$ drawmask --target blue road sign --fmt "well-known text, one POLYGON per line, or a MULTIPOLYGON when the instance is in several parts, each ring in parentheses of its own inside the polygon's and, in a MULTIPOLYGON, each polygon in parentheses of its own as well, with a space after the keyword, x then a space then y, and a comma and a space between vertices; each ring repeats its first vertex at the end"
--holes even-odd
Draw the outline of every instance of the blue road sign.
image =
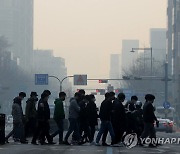
POLYGON ((169 109, 171 106, 169 102, 165 102, 164 101, 163 106, 165 109, 169 109))
POLYGON ((35 74, 35 85, 48 85, 48 74, 35 74))

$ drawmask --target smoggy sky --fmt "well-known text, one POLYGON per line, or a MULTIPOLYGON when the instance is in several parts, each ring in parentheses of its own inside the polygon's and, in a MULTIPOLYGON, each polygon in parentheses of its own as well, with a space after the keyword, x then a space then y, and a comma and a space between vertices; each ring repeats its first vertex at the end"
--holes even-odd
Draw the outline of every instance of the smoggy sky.
POLYGON ((63 57, 66 61, 66 65, 68 69, 68 75, 79 74, 79 73, 88 74, 88 77, 95 78, 104 78, 109 76, 110 54, 113 53, 121 53, 121 45, 122 39, 140 39, 140 47, 149 46, 149 28, 166 28, 166 18, 167 0, 34 0, 34 48, 43 49, 54 49, 54 55, 63 57))

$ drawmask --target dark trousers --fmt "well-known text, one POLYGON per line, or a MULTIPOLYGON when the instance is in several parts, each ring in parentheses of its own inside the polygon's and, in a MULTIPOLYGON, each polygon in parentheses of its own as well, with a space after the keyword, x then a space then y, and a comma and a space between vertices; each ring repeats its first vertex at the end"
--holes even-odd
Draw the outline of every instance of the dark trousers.
POLYGON ((56 125, 57 123, 58 130, 51 135, 53 137, 54 137, 59 134, 59 142, 62 142, 63 141, 63 137, 64 125, 64 119, 60 119, 57 121, 56 119, 56 125))
POLYGON ((13 128, 14 138, 19 139, 21 140, 19 141, 24 141, 25 139, 24 126, 22 122, 18 123, 13 123, 13 128))
POLYGON ((37 142, 35 141, 39 138, 41 143, 43 144, 45 141, 45 136, 46 138, 49 143, 52 142, 52 138, 49 133, 50 127, 49 122, 47 121, 38 121, 38 125, 37 129, 34 134, 33 137, 32 142, 37 142))
POLYGON ((93 124, 89 124, 90 132, 92 142, 93 140, 94 142, 95 129, 95 125, 93 124))
POLYGON ((80 138, 80 134, 79 131, 78 120, 74 118, 69 118, 69 121, 70 125, 67 133, 65 137, 65 141, 67 141, 72 132, 74 132, 74 136, 79 142, 80 138))
POLYGON ((37 121, 35 118, 32 118, 28 119, 28 120, 25 125, 25 137, 27 137, 32 134, 34 134, 34 133, 36 129, 37 121))
POLYGON ((90 133, 90 129, 88 124, 87 121, 83 122, 81 120, 80 125, 80 136, 81 134, 83 141, 85 138, 86 142, 88 137, 90 143, 91 142, 92 142, 91 134, 90 133), (84 136, 83 134, 84 131, 84 136))
POLYGON ((152 123, 144 123, 144 128, 143 132, 141 136, 142 139, 147 138, 149 135, 149 138, 156 138, 156 132, 154 126, 154 124, 152 123))
POLYGON ((108 129, 106 129, 103 134, 102 139, 102 143, 106 143, 106 139, 108 134, 108 129))
POLYGON ((5 140, 8 140, 13 134, 14 136, 14 127, 13 129, 5 138, 5 140))

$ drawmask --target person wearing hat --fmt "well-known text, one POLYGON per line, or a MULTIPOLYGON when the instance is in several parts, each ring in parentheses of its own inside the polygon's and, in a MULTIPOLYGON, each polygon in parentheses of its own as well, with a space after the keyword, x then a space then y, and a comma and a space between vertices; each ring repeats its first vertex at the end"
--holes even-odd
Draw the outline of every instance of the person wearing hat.
POLYGON ((25 129, 25 136, 26 138, 29 134, 30 133, 34 133, 36 128, 37 116, 36 104, 38 100, 37 96, 38 96, 36 92, 31 92, 30 97, 26 102, 25 115, 26 120, 25 129))
MULTIPOLYGON (((154 138, 155 140, 156 136, 156 132, 154 127, 154 123, 155 121, 158 126, 158 121, 154 113, 154 108, 153 104, 155 97, 155 96, 151 94, 147 94, 145 97, 146 102, 145 103, 143 107, 143 113, 144 129, 142 135, 141 133, 141 138, 144 139, 148 137, 148 136, 152 139, 154 138)), ((156 147, 156 144, 151 143, 150 142, 149 147, 156 147)), ((144 143, 140 143, 141 145, 144 143)))

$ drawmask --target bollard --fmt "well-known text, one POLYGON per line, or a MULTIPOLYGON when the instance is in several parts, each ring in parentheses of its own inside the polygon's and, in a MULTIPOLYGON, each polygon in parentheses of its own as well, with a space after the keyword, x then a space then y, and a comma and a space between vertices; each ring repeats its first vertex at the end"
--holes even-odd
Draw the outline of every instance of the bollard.
POLYGON ((0 114, 0 143, 1 145, 5 144, 5 114, 0 114))

